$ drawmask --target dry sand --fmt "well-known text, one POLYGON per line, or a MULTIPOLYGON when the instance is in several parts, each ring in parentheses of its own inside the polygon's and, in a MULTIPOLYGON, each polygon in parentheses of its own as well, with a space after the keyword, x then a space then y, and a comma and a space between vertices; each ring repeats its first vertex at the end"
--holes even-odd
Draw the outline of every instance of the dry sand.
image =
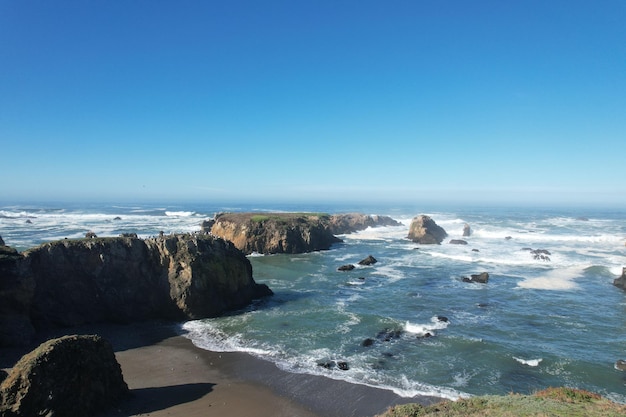
MULTIPOLYGON (((99 416, 104 417, 139 416, 159 416, 282 417, 371 417, 382 412, 392 405, 409 402, 428 404, 440 400, 434 397, 402 398, 392 392, 317 376, 290 373, 281 370, 271 363, 244 353, 231 352, 225 353, 207 351, 194 346, 190 340, 178 334, 176 325, 159 323, 145 323, 117 326, 93 326, 71 329, 68 334, 98 334, 111 341, 126 381, 131 391, 129 399, 99 416)), ((8 367, 7 362, 18 360, 18 355, 10 359, 4 350, 5 356, 0 366, 8 367)), ((54 337, 60 334, 51 334, 47 337, 54 337)))

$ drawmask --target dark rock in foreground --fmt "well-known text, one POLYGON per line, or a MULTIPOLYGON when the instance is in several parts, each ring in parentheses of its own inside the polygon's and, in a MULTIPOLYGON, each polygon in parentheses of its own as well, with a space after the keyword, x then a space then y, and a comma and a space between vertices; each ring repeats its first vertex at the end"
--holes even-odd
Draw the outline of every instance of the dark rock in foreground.
POLYGON ((446 231, 435 223, 429 216, 421 215, 414 218, 411 223, 409 231, 408 238, 417 243, 424 244, 440 244, 447 236, 446 231))
POLYGON ((107 409, 116 404, 128 394, 128 389, 110 343, 98 336, 66 336, 45 342, 32 352, 23 356, 0 386, 0 410, 2 416, 90 416, 107 409))
POLYGON ((66 327, 89 323, 108 322, 124 323, 152 319, 165 319, 178 320, 214 317, 226 311, 243 307, 255 299, 272 293, 267 286, 255 282, 252 276, 252 267, 246 256, 231 243, 212 236, 183 234, 145 240, 129 237, 63 240, 42 245, 8 259, 0 258, 0 330, 0 346, 23 344, 21 328, 66 327))

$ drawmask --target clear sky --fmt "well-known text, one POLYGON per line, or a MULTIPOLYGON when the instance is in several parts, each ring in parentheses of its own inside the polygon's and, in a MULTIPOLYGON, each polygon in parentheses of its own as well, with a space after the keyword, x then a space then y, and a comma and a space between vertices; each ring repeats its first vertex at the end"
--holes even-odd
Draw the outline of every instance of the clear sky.
POLYGON ((92 0, 62 1, 0 0, 0 200, 88 199, 92 200, 297 201, 304 200, 525 202, 532 204, 567 203, 626 205, 626 0, 557 0, 481 1, 453 0, 371 1, 367 0, 161 1, 92 0))

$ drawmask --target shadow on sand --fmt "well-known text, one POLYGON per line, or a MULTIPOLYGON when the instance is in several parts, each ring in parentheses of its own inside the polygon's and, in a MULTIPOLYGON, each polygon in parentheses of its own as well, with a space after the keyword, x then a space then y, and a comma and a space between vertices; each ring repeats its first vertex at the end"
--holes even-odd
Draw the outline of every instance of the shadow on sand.
POLYGON ((112 409, 98 415, 98 417, 116 417, 148 414, 159 410, 163 410, 174 406, 194 401, 204 396, 212 391, 215 384, 207 383, 196 383, 192 384, 187 384, 163 387, 135 389, 131 390, 129 398, 124 400, 112 409))

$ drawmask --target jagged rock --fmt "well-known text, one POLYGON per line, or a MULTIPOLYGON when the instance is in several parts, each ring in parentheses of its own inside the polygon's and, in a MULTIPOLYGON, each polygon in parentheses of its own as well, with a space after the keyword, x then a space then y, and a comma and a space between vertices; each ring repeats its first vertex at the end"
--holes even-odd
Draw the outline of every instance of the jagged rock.
POLYGON ((345 371, 349 370, 349 366, 347 362, 343 361, 339 361, 338 363, 337 361, 337 367, 341 370, 345 371))
POLYGON ((538 249, 536 250, 531 250, 530 252, 535 260, 550 261, 550 257, 547 255, 551 255, 551 254, 548 250, 542 249, 538 249))
POLYGON ((356 268, 355 267, 353 264, 345 264, 347 265, 343 265, 339 267, 338 266, 338 271, 350 271, 356 268))
POLYGON ((5 370, 1 369, 0 370, 0 385, 5 380, 8 375, 8 374, 5 370))
POLYGON ((97 237, 96 233, 95 233, 91 231, 90 231, 85 234, 85 238, 97 238, 97 237))
POLYGON ((45 244, 24 253, 36 281, 31 317, 38 323, 66 326, 98 322, 127 322, 158 318, 173 319, 194 319, 217 316, 227 310, 243 307, 253 299, 271 293, 267 286, 254 283, 250 261, 229 242, 211 236, 183 234, 151 239, 116 238, 65 240, 45 244))
POLYGON ((183 234, 142 240, 134 237, 64 240, 44 244, 21 254, 8 246, 0 246, 0 346, 24 345, 30 342, 37 329, 60 326, 66 327, 89 323, 108 322, 124 323, 152 319, 184 320, 216 316, 226 311, 243 307, 253 300, 273 293, 266 285, 256 283, 252 276, 252 267, 246 256, 231 243, 212 236, 183 234))
POLYGON ((620 277, 614 280, 613 284, 618 287, 623 289, 626 290, 626 267, 623 267, 622 273, 620 277))
POLYGON ((387 216, 368 215, 357 213, 350 213, 348 214, 336 214, 328 217, 327 221, 330 231, 334 234, 345 234, 352 233, 357 231, 364 230, 369 227, 392 226, 399 226, 403 224, 387 216))
POLYGON ((206 220, 201 223, 201 232, 204 233, 210 233, 211 231, 211 229, 215 223, 215 220, 213 219, 209 219, 211 220, 206 220))
POLYGON ((471 229, 469 224, 465 223, 463 229, 463 236, 465 237, 469 237, 471 234, 471 229))
POLYGON ((402 336, 403 332, 403 330, 397 329, 385 329, 377 333, 376 339, 387 342, 391 341, 392 339, 396 339, 402 336))
POLYGON ((248 255, 255 252, 264 254, 277 253, 301 253, 329 249, 332 245, 342 241, 333 235, 327 224, 328 215, 288 213, 224 213, 216 216, 215 223, 211 228, 211 234, 233 242, 235 246, 248 255))
POLYGON ((112 220, 117 221, 122 220, 122 218, 118 216, 117 216, 112 220))
POLYGON ((463 277, 461 281, 465 282, 486 284, 489 278, 489 274, 487 272, 483 272, 479 274, 472 274, 469 278, 467 277, 463 277))
POLYGON ((429 216, 421 215, 414 218, 411 223, 409 231, 408 238, 415 242, 422 244, 440 244, 447 235, 444 229, 436 224, 429 216))
POLYGON ((125 238, 132 238, 137 239, 138 237, 139 236, 135 233, 123 233, 118 236, 125 238))
POLYGON ((5 246, 5 244, 1 236, 0 237, 0 246, 5 246))
POLYGON ((375 264, 377 261, 373 256, 369 255, 369 256, 365 258, 358 262, 359 265, 362 265, 367 266, 375 264))
POLYGON ((86 416, 98 413, 116 404, 128 394, 128 389, 110 343, 98 336, 67 336, 48 341, 20 359, 0 386, 0 412, 4 416, 86 416))
POLYGON ((463 245, 467 245, 468 243, 467 241, 459 239, 453 239, 449 241, 449 244, 463 245))

